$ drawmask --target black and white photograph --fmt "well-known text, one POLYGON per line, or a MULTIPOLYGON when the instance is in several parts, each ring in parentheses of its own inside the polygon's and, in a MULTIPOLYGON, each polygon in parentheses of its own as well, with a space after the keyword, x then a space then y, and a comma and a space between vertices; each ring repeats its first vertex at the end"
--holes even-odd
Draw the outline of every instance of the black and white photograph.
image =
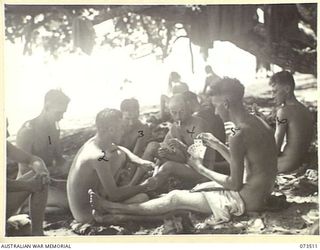
POLYGON ((4 211, 3 218, 6 238, 33 236, 56 237, 114 236, 127 235, 139 237, 166 235, 192 236, 215 235, 319 235, 317 100, 317 2, 271 4, 267 3, 241 4, 163 4, 93 4, 89 2, 76 4, 4 3, 4 110, 3 133, 6 139, 4 211))

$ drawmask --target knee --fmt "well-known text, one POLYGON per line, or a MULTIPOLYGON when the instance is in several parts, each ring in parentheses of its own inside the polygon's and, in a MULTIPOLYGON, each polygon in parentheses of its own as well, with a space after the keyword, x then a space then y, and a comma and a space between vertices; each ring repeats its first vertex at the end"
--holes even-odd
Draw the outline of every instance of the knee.
POLYGON ((141 193, 137 195, 136 198, 136 203, 141 203, 145 202, 149 200, 149 196, 145 193, 141 193))
POLYGON ((172 174, 173 172, 175 163, 171 161, 169 161, 165 162, 161 167, 160 166, 159 173, 162 172, 160 173, 172 174))
POLYGON ((170 191, 168 194, 168 197, 169 201, 172 206, 178 206, 180 204, 181 198, 180 200, 181 194, 184 191, 178 190, 172 190, 174 191, 170 191))
POLYGON ((149 142, 146 148, 146 150, 153 151, 153 150, 157 150, 160 146, 161 145, 157 142, 152 141, 154 142, 149 142))
POLYGON ((291 160, 287 159, 283 156, 280 156, 278 159, 278 165, 277 163, 278 173, 289 173, 299 168, 299 164, 291 160))
POLYGON ((160 146, 161 145, 157 142, 152 142, 148 143, 148 144, 145 150, 144 154, 153 155, 155 155, 157 151, 160 146))

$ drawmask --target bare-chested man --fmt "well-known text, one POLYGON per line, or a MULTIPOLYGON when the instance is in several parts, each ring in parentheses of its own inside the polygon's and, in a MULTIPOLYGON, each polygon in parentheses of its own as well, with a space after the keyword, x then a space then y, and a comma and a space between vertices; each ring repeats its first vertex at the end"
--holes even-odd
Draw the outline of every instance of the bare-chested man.
MULTIPOLYGON (((50 177, 55 178, 66 178, 69 168, 67 165, 65 160, 62 155, 62 149, 60 143, 60 131, 57 127, 58 122, 63 118, 63 114, 66 112, 70 99, 61 90, 51 90, 46 93, 44 100, 44 106, 41 114, 37 117, 24 123, 18 132, 17 137, 17 146, 27 152, 37 156, 43 159, 50 173, 50 177)), ((54 212, 68 210, 67 196, 66 195, 65 182, 57 185, 57 183, 53 182, 49 187, 49 191, 48 202, 46 211, 54 212)), ((21 176, 27 172, 28 168, 26 164, 19 164, 19 171, 18 176, 21 176)))
POLYGON ((207 76, 206 76, 204 88, 202 93, 205 94, 207 93, 208 88, 211 89, 209 88, 215 84, 215 83, 221 79, 217 74, 215 74, 211 66, 210 65, 206 65, 205 67, 205 71, 207 76))
POLYGON ((29 197, 30 214, 31 222, 31 235, 36 236, 43 236, 43 229, 44 213, 47 201, 49 173, 43 161, 38 157, 31 155, 16 147, 9 142, 7 142, 7 158, 16 162, 25 164, 29 169, 29 171, 15 180, 11 179, 7 179, 6 213, 6 219, 15 214, 19 208, 27 199, 29 197))
POLYGON ((293 171, 300 167, 310 145, 313 135, 314 130, 313 127, 313 122, 311 114, 306 107, 297 100, 294 93, 295 83, 292 75, 287 71, 282 71, 273 75, 270 80, 270 84, 273 90, 275 100, 278 107, 276 119, 277 119, 275 136, 278 152, 278 172, 283 173, 293 171))
MULTIPOLYGON (((209 129, 209 125, 201 117, 192 116, 193 110, 186 102, 183 94, 177 94, 170 99, 169 106, 170 113, 174 122, 165 138, 163 143, 160 144, 156 142, 149 143, 143 158, 152 161, 156 158, 160 159, 162 164, 158 172, 154 177, 158 184, 157 187, 162 187, 168 180, 171 175, 178 178, 187 184, 192 186, 204 178, 186 164, 188 154, 187 153, 187 148, 193 143, 197 135, 203 132, 211 132, 209 129), (175 150, 170 150, 171 147, 175 150)), ((212 149, 210 153, 206 153, 204 161, 206 166, 211 166, 212 168, 215 158, 215 154, 212 149)))
MULTIPOLYGON (((127 99, 123 100, 120 106, 120 109, 122 113, 123 127, 123 134, 121 140, 120 145, 128 149, 136 155, 140 157, 142 156, 151 137, 151 131, 147 124, 143 124, 139 119, 140 109, 138 100, 133 98, 131 99, 127 99)), ((133 163, 128 163, 127 167, 132 171, 133 177, 131 180, 130 184, 137 184, 138 180, 141 175, 140 173, 140 168, 137 168, 133 163)))
POLYGON ((116 176, 123 166, 125 166, 128 160, 132 161, 140 167, 148 168, 153 167, 153 163, 139 158, 125 148, 120 146, 115 146, 120 142, 122 134, 122 115, 120 111, 112 109, 104 109, 97 114, 96 121, 97 132, 96 136, 88 140, 77 153, 70 170, 67 182, 67 190, 69 203, 72 214, 77 221, 83 223, 90 223, 93 218, 91 212, 89 200, 87 196, 89 189, 93 189, 102 197, 111 201, 122 202, 139 202, 144 201, 149 198, 142 192, 147 191, 152 182, 150 182, 134 186, 130 185, 122 186, 118 186, 116 176))
MULTIPOLYGON (((201 105, 198 100, 198 96, 194 93, 190 91, 186 91, 183 95, 187 104, 191 108, 193 115, 201 118, 205 120, 209 126, 210 132, 222 142, 225 143, 226 139, 226 134, 224 124, 220 116, 215 114, 215 109, 211 102, 211 98, 207 97, 203 100, 201 105)), ((225 172, 229 172, 228 164, 218 163, 220 164, 214 164, 215 169, 222 169, 221 171, 225 172)), ((215 161, 220 161, 220 162, 224 160, 220 154, 216 152, 216 156, 215 161)), ((208 151, 213 149, 207 149, 208 151)))
POLYGON ((277 154, 275 141, 272 130, 265 125, 260 119, 248 113, 245 109, 242 102, 244 91, 244 87, 238 80, 234 79, 224 78, 216 84, 212 101, 216 108, 216 113, 220 115, 224 122, 228 121, 232 121, 238 129, 236 134, 230 140, 230 149, 210 133, 202 133, 197 137, 202 139, 204 144, 220 152, 230 164, 231 174, 227 175, 221 174, 208 169, 203 166, 199 158, 192 158, 188 161, 195 171, 213 181, 201 184, 195 187, 193 192, 184 190, 180 191, 175 190, 159 198, 139 204, 123 204, 108 202, 103 200, 91 190, 89 193, 94 215, 97 220, 102 222, 110 220, 110 216, 114 216, 119 214, 151 216, 162 215, 180 210, 189 210, 207 214, 212 214, 216 217, 225 217, 225 214, 230 213, 240 215, 246 211, 258 211, 264 208, 266 201, 269 196, 274 185, 277 171, 277 154), (224 190, 212 190, 218 183, 224 190), (211 191, 203 191, 210 187, 211 191))
POLYGON ((187 84, 181 81, 181 77, 179 73, 175 72, 171 72, 169 76, 168 87, 167 95, 161 95, 160 102, 160 117, 163 121, 165 119, 166 113, 166 108, 168 104, 169 100, 169 98, 176 94, 180 94, 185 92, 189 90, 189 88, 187 84))

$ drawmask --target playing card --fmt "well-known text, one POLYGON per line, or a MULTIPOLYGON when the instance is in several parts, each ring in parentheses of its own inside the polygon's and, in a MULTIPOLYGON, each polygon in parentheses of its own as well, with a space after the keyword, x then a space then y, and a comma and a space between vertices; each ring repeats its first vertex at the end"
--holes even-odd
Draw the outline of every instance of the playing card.
POLYGON ((187 151, 192 157, 197 158, 203 159, 206 151, 206 147, 202 144, 202 140, 200 140, 201 142, 198 141, 191 145, 189 147, 187 151))

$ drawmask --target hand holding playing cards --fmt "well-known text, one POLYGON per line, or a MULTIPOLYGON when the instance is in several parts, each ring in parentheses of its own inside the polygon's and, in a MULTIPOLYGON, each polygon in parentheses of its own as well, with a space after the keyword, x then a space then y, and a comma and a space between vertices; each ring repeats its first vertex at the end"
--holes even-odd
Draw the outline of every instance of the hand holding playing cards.
POLYGON ((197 137, 197 139, 201 139, 202 140, 204 145, 212 148, 216 150, 222 142, 220 140, 210 133, 200 133, 197 137))

